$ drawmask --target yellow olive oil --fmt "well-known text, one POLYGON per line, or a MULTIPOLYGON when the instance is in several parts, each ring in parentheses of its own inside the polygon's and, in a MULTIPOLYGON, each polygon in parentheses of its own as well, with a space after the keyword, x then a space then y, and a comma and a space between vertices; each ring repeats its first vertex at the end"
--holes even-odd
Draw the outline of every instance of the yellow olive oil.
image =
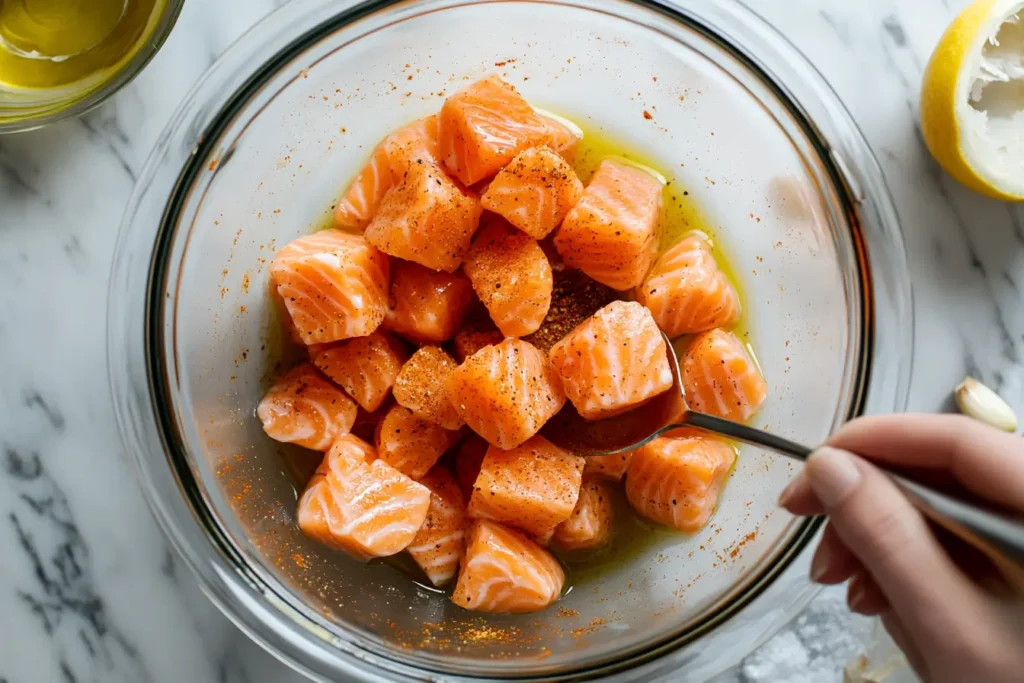
POLYGON ((167 0, 0 0, 0 90, 15 91, 61 89, 79 85, 83 82, 99 85, 119 70, 136 52, 150 34, 166 5, 167 0))

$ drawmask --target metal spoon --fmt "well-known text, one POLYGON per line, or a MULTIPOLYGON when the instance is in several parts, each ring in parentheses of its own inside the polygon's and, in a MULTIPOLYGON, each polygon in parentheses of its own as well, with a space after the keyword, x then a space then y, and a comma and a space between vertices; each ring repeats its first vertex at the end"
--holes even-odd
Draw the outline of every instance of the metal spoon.
MULTIPOLYGON (((663 434, 685 427, 701 429, 803 461, 812 453, 811 448, 753 427, 688 409, 681 381, 678 359, 670 339, 664 335, 673 382, 672 388, 639 407, 621 415, 597 421, 585 420, 569 404, 541 430, 542 435, 556 445, 582 456, 610 455, 635 450, 663 434)), ((895 473, 875 461, 874 466, 888 475, 917 509, 933 523, 949 531, 985 554, 1013 586, 1024 590, 1024 520, 961 500, 895 473)))

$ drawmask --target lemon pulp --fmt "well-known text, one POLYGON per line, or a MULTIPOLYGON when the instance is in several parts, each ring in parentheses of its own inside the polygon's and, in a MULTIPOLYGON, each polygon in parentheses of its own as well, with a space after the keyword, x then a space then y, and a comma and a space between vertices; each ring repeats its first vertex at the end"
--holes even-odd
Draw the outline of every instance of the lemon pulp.
POLYGON ((0 0, 0 90, 34 90, 63 88, 93 76, 101 80, 103 75, 115 72, 142 44, 166 4, 166 0, 0 0))
POLYGON ((978 192, 1003 200, 1024 201, 1024 0, 975 0, 949 27, 933 52, 924 76, 921 98, 921 120, 924 137, 930 151, 943 168, 964 185, 978 192))

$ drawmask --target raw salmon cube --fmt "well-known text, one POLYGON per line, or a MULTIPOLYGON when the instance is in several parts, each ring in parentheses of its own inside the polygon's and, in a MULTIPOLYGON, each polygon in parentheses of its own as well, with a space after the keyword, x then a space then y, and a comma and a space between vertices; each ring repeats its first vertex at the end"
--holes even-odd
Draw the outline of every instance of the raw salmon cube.
POLYGON ((620 481, 626 472, 632 457, 634 451, 629 452, 609 455, 597 456, 587 456, 584 474, 588 476, 592 475, 604 477, 616 481, 620 481))
POLYGON ((306 344, 291 318, 283 301, 274 289, 271 289, 273 301, 278 308, 279 319, 282 328, 284 329, 287 340, 305 350, 307 358, 311 360, 322 351, 329 347, 334 343, 318 343, 306 344))
POLYGON ((394 388, 394 395, 398 404, 408 409, 419 418, 451 430, 456 430, 463 426, 464 422, 454 408, 447 391, 447 381, 458 366, 454 359, 443 350, 435 346, 425 346, 416 351, 403 367, 397 377, 394 388))
POLYGON ((408 355, 402 343, 386 332, 377 331, 368 336, 347 340, 325 348, 313 357, 314 364, 333 381, 339 385, 367 412, 376 411, 385 401, 408 355))
POLYGON ((396 260, 392 265, 390 305, 383 326, 416 343, 439 343, 453 337, 475 301, 475 296, 468 278, 461 272, 451 273, 437 272, 415 263, 396 260))
POLYGON ((500 218, 487 220, 478 233, 465 257, 463 269, 471 282, 474 290, 500 331, 506 336, 517 337, 532 333, 540 327, 550 307, 553 282, 551 267, 543 251, 534 239, 513 228, 500 218))
POLYGON ((431 499, 430 490, 374 457, 372 447, 351 435, 346 435, 335 442, 299 499, 296 522, 304 534, 331 547, 346 551, 360 559, 394 555, 407 547, 413 540, 426 519, 431 499))
POLYGON ((565 581, 564 570, 550 553, 522 534, 498 524, 484 520, 477 520, 470 528, 465 555, 452 598, 452 602, 468 610, 495 613, 527 613, 542 610, 554 603, 560 595, 565 581))
POLYGON ((375 439, 379 458, 415 480, 422 478, 445 452, 459 441, 459 433, 447 430, 437 425, 419 418, 402 406, 394 405, 387 413, 377 428, 375 439))
POLYGON ((482 463, 487 451, 490 447, 486 440, 474 433, 470 433, 457 448, 454 455, 454 466, 455 476, 466 500, 471 496, 473 487, 479 474, 482 463))
POLYGON ((470 428, 490 443, 504 449, 511 449, 522 444, 537 433, 544 424, 562 408, 565 398, 559 379, 544 354, 529 343, 513 339, 507 339, 497 345, 486 347, 469 358, 455 370, 448 382, 449 395, 457 411, 470 428))
POLYGON ((710 244, 703 236, 693 235, 682 240, 660 257, 640 288, 636 292, 636 300, 650 310, 659 327, 671 337, 701 332, 735 323, 741 315, 741 306, 738 294, 723 272, 719 269, 712 254, 710 244))
POLYGON ((613 519, 613 507, 609 483, 598 478, 584 478, 576 505, 570 517, 555 528, 552 541, 558 547, 565 550, 585 550, 599 547, 610 541, 613 519))
POLYGON ((631 505, 638 513, 651 520, 690 533, 700 530, 713 514, 722 488, 735 460, 735 450, 729 445, 713 438, 690 437, 686 438, 658 438, 636 451, 626 475, 626 495, 631 505))
POLYGON ((302 340, 307 344, 332 342, 372 334, 382 322, 387 308, 389 277, 389 260, 362 237, 337 230, 324 230, 308 236, 296 239, 278 252, 269 268, 272 283, 283 300, 292 321, 302 340))
POLYGON ((384 195, 374 217, 365 231, 366 240, 386 254, 420 264, 433 270, 451 272, 457 270, 478 226, 482 210, 477 197, 463 190, 450 180, 437 165, 417 161, 410 166, 401 180, 384 195))
POLYGON ((385 193, 400 181, 411 164, 421 160, 425 162, 438 163, 437 134, 438 121, 436 115, 432 115, 400 128, 383 139, 374 151, 370 160, 350 184, 334 209, 335 222, 339 227, 349 230, 363 230, 371 221, 385 193))
POLYGON ((504 340, 505 336, 499 331, 490 318, 488 314, 484 308, 481 314, 471 314, 455 336, 453 340, 453 348, 455 352, 455 358, 461 363, 474 354, 485 347, 497 344, 504 340))
POLYGON ((577 148, 583 137, 583 132, 571 121, 553 115, 541 114, 542 121, 548 133, 549 146, 570 164, 574 163, 577 148))
POLYGON ((767 385, 755 360, 751 357, 742 341, 733 334, 722 330, 713 330, 697 336, 690 344, 681 362, 681 380, 689 406, 695 411, 704 412, 735 421, 746 421, 759 409, 767 396, 767 385))
POLYGON ((492 446, 486 453, 469 502, 468 513, 471 517, 497 521, 520 529, 531 535, 543 536, 572 515, 580 491, 584 459, 561 449, 540 436, 536 436, 520 446, 506 451, 492 446))
POLYGON ((474 83, 449 97, 442 107, 439 123, 439 151, 443 162, 451 174, 467 187, 495 174, 511 161, 519 151, 549 142, 551 134, 549 126, 510 85, 493 75, 474 83))
MULTIPOLYGON (((331 458, 325 453, 319 465, 308 481, 300 498, 297 513, 297 524, 305 535, 331 547, 343 549, 336 541, 330 529, 322 506, 318 504, 310 504, 310 499, 314 497, 314 492, 326 485, 325 480, 331 469, 331 458)), ((371 464, 376 458, 376 453, 371 446, 352 434, 348 434, 337 439, 331 447, 331 451, 334 455, 336 466, 349 472, 361 463, 371 464)))
POLYGON ((465 537, 470 521, 466 514, 466 505, 464 497, 452 475, 442 466, 436 465, 419 482, 431 491, 430 504, 426 519, 407 550, 412 558, 422 569, 434 586, 441 586, 454 579, 465 547, 465 537))
POLYGON ((536 147, 521 152, 505 167, 497 175, 481 198, 483 208, 503 216, 508 222, 534 239, 543 239, 557 227, 583 195, 583 185, 570 165, 549 147, 536 147))
POLYGON ((328 343, 315 343, 307 344, 303 341, 302 336, 297 329, 292 321, 279 296, 275 293, 274 298, 280 302, 282 327, 283 327, 289 341, 305 350, 307 359, 312 360, 320 353, 333 345, 336 342, 328 343))
MULTIPOLYGON (((344 456, 344 463, 346 467, 352 467, 361 462, 369 464, 377 459, 376 451, 370 444, 352 434, 347 434, 335 440, 328 452, 334 453, 335 457, 344 456)), ((308 489, 324 479, 331 470, 331 458, 326 456, 322 458, 319 465, 305 486, 308 489)))
POLYGON ((256 412, 267 435, 278 441, 296 444, 313 450, 326 451, 336 439, 349 433, 357 416, 357 406, 345 393, 322 376, 312 364, 303 363, 279 378, 259 403, 256 412))
POLYGON ((595 280, 619 291, 631 290, 641 284, 656 259, 659 241, 658 229, 663 203, 663 187, 660 180, 647 172, 629 164, 613 160, 605 160, 600 165, 579 201, 564 219, 554 238, 555 246, 566 264, 581 270, 595 280))
POLYGON ((562 380, 566 394, 580 415, 587 419, 599 419, 630 410, 672 387, 673 381, 664 340, 649 311, 636 302, 616 301, 604 307, 552 348, 549 354, 551 363, 562 380))

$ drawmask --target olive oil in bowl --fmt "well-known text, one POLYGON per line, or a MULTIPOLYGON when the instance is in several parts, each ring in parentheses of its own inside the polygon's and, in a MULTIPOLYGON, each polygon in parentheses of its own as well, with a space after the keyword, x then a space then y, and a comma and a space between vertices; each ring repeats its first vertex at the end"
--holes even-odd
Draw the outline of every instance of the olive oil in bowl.
POLYGON ((88 108, 127 82, 148 60, 167 36, 183 0, 0 0, 0 132, 36 126, 88 108))

